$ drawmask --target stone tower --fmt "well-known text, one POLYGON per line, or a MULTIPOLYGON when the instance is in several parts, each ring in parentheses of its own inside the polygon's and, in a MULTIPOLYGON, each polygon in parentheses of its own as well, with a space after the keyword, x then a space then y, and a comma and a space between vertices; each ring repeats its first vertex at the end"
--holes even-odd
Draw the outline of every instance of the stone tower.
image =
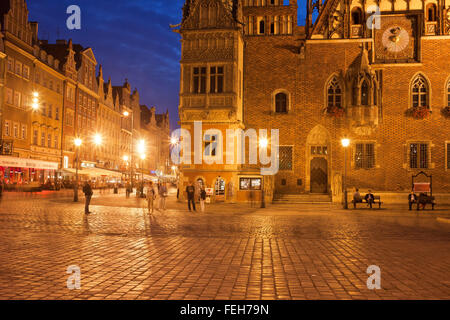
POLYGON ((181 128, 189 131, 192 138, 193 152, 191 164, 181 164, 180 194, 182 198, 185 187, 190 182, 215 190, 212 198, 216 201, 234 201, 235 193, 233 189, 238 183, 238 176, 239 166, 232 164, 226 164, 225 155, 214 148, 225 148, 226 129, 232 129, 243 128, 243 56, 244 46, 242 22, 242 8, 239 0, 186 0, 183 10, 183 19, 176 32, 180 33, 182 46, 181 69, 180 100, 179 111, 181 128), (194 122, 201 123, 201 131, 202 141, 194 141, 194 122), (214 133, 220 132, 224 142, 220 143, 220 136, 214 133))

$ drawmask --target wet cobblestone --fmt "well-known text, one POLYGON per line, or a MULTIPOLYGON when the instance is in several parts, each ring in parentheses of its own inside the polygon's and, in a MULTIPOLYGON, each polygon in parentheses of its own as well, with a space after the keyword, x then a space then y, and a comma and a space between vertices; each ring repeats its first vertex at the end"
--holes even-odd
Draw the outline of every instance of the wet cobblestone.
POLYGON ((449 218, 449 211, 445 208, 417 213, 398 208, 371 211, 366 209, 345 211, 331 205, 268 206, 265 210, 244 205, 208 205, 206 213, 189 213, 183 204, 176 202, 172 193, 166 211, 147 215, 144 201, 135 198, 125 199, 124 195, 96 194, 92 201, 92 215, 84 216, 82 202, 75 204, 65 195, 48 195, 20 196, 5 194, 0 204, 0 299, 450 299, 450 224, 439 222, 436 217, 449 218), (68 290, 65 284, 69 275, 65 272, 70 264, 81 267, 81 290, 68 290), (366 285, 368 276, 366 271, 369 264, 381 267, 381 290, 369 290, 366 285))

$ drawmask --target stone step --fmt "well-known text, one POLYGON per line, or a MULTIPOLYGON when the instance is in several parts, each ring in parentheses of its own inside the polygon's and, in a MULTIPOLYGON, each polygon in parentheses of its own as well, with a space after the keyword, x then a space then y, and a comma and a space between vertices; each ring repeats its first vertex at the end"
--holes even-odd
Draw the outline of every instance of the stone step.
POLYGON ((333 202, 331 196, 327 195, 315 194, 276 194, 273 201, 274 203, 299 204, 303 203, 304 204, 325 203, 329 203, 333 202))

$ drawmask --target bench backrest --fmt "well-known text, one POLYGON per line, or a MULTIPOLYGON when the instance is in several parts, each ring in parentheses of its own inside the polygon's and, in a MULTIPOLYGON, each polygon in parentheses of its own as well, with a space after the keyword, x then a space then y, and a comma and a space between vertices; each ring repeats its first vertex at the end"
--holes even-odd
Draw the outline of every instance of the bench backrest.
POLYGON ((420 193, 421 192, 431 192, 431 184, 429 183, 414 183, 414 192, 420 193))
POLYGON ((374 195, 374 199, 376 200, 380 200, 382 198, 378 195, 374 195))

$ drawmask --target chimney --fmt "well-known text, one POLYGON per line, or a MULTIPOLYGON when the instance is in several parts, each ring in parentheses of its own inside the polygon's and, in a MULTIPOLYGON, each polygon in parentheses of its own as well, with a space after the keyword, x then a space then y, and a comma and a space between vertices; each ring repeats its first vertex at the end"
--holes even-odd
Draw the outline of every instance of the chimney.
POLYGON ((32 32, 32 41, 33 43, 37 43, 38 39, 38 22, 30 22, 30 24, 32 32))

